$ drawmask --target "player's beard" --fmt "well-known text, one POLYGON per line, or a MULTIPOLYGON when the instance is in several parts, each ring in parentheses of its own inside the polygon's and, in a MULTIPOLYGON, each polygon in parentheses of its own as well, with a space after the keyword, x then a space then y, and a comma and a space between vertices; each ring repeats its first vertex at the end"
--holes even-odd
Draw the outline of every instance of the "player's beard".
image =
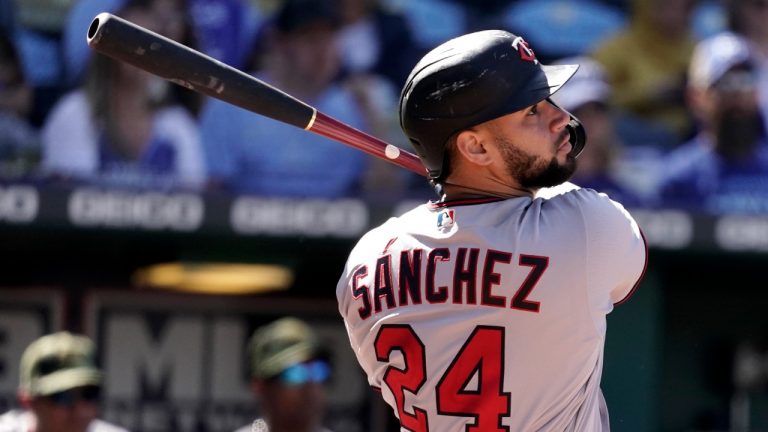
POLYGON ((508 172, 512 178, 516 179, 520 186, 527 189, 537 189, 556 186, 570 179, 576 170, 576 159, 569 154, 564 164, 559 163, 555 155, 548 162, 534 155, 527 154, 516 146, 510 141, 502 137, 497 137, 497 142, 505 160, 508 172))

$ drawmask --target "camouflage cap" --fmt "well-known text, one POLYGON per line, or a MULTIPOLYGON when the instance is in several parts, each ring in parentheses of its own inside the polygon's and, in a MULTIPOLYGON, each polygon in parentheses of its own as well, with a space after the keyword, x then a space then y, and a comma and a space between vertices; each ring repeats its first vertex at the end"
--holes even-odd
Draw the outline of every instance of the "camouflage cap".
POLYGON ((40 337, 29 345, 22 355, 20 365, 20 390, 32 396, 43 396, 84 386, 93 385, 101 385, 103 377, 102 373, 95 364, 95 348, 93 342, 87 337, 66 332, 59 332, 40 337))
POLYGON ((256 330, 249 341, 248 348, 251 360, 252 376, 258 379, 265 379, 275 376, 287 368, 295 364, 302 363, 320 356, 321 352, 317 338, 313 331, 305 322, 293 317, 285 317, 277 320, 256 330))

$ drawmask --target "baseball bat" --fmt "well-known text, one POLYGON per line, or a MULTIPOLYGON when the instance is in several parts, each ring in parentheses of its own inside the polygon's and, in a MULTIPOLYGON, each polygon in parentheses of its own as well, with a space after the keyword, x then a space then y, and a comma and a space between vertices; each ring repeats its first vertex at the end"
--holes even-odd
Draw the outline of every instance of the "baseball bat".
POLYGON ((319 111, 315 108, 271 85, 195 50, 110 13, 99 13, 88 28, 87 43, 93 49, 112 58, 132 65, 184 87, 278 121, 304 129, 358 149, 426 177, 426 171, 417 156, 361 131, 319 111))

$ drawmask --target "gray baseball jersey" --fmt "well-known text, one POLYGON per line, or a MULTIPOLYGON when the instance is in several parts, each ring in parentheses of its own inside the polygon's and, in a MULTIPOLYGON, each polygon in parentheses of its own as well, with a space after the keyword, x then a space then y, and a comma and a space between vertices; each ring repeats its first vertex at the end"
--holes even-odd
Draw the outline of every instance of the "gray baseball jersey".
POLYGON ((569 184, 543 191, 535 198, 495 199, 491 198, 424 204, 397 218, 393 218, 363 236, 350 255, 337 289, 337 300, 353 349, 373 388, 379 389, 406 431, 609 431, 608 415, 600 388, 607 314, 630 295, 643 276, 648 252, 640 230, 630 214, 619 204, 594 191, 569 184))

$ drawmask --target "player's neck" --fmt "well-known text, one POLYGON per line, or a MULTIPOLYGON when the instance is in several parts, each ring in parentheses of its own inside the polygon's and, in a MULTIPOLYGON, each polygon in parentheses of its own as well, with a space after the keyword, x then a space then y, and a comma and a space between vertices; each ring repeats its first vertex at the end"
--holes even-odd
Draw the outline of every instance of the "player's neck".
POLYGON ((521 197, 533 197, 537 191, 529 188, 522 187, 514 176, 510 175, 506 165, 499 162, 484 165, 468 162, 464 159, 459 159, 451 166, 451 171, 443 185, 443 200, 458 200, 484 198, 490 197, 507 199, 521 197))
POLYGON ((483 186, 468 184, 462 184, 452 183, 450 180, 442 185, 443 195, 441 201, 451 201, 482 198, 500 198, 507 199, 521 197, 533 197, 536 191, 499 184, 491 186, 483 186))

